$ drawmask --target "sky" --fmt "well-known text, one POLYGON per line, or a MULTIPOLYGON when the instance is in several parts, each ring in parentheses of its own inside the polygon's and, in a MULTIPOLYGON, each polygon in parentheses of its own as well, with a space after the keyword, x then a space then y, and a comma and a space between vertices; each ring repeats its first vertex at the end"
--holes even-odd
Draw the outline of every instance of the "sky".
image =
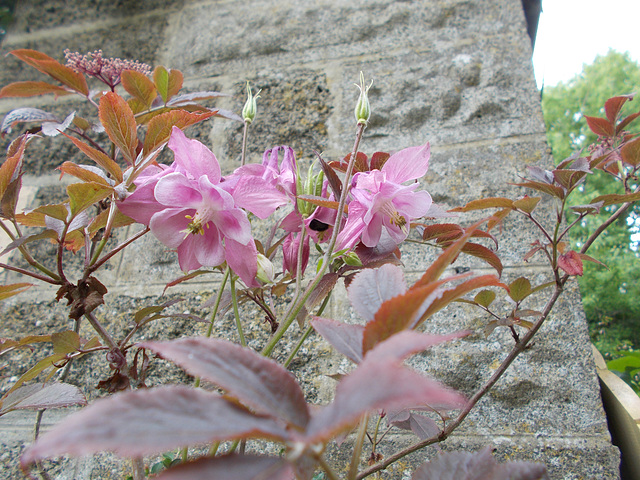
POLYGON ((629 52, 631 59, 640 63, 640 0, 542 0, 542 12, 540 17, 533 57, 534 68, 538 87, 555 85, 561 81, 566 82, 582 71, 582 65, 592 63, 597 54, 606 54, 610 48, 620 52, 629 52))

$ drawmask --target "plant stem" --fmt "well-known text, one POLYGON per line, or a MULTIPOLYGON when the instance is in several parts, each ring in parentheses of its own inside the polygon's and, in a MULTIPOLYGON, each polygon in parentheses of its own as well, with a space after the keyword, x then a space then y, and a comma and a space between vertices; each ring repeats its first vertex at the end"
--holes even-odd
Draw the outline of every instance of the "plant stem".
POLYGON ((563 290, 561 285, 557 284, 551 297, 547 302, 541 316, 513 348, 497 369, 489 379, 472 397, 453 422, 436 435, 421 441, 394 454, 388 457, 379 463, 361 472, 356 478, 360 480, 378 471, 382 470, 409 454, 435 443, 444 441, 462 422, 479 401, 495 384, 502 376, 518 355, 524 350, 543 324, 557 301, 563 290))
POLYGON ((322 263, 315 277, 308 285, 303 295, 294 302, 291 303, 284 317, 278 328, 262 351, 263 355, 270 356, 277 344, 293 322, 309 297, 324 275, 329 266, 330 259, 334 249, 341 226, 344 209, 349 192, 350 181, 360 142, 365 128, 364 124, 358 124, 354 145, 348 166, 345 175, 344 184, 338 205, 333 233, 327 249, 321 261, 322 263))
POLYGON ((242 146, 241 161, 241 166, 245 166, 246 156, 246 148, 248 132, 249 124, 246 120, 244 123, 243 134, 242 146))
POLYGON ((89 312, 84 314, 91 325, 98 334, 109 348, 111 350, 119 350, 118 346, 109 334, 104 328, 99 321, 92 312, 89 312))
POLYGON ((367 414, 363 416, 360 422, 355 442, 348 474, 348 480, 355 480, 357 475, 359 465, 365 436, 366 436, 368 423, 369 419, 369 415, 367 414))
MULTIPOLYGON (((53 285, 60 285, 60 281, 34 273, 28 271, 21 268, 15 267, 2 263, 0 263, 0 268, 1 268, 19 273, 23 275, 28 276, 53 285)), ((54 274, 56 278, 58 276, 54 274)))
POLYGON ((234 316, 239 337, 241 345, 245 348, 247 346, 243 331, 242 325, 239 313, 238 307, 236 290, 235 285, 235 279, 232 274, 230 277, 230 282, 232 301, 234 316))
POLYGON ((339 477, 327 463, 323 456, 321 455, 317 456, 317 460, 329 479, 330 480, 339 480, 339 477))
MULTIPOLYGON (((313 326, 309 325, 304 333, 301 337, 291 353, 286 360, 283 365, 286 368, 288 368, 303 344, 313 331, 313 326)), ((331 296, 331 291, 325 298, 322 303, 317 312, 316 315, 321 315, 328 303, 331 296)))
POLYGON ((97 254, 92 259, 90 265, 87 269, 88 274, 85 276, 89 277, 88 276, 99 268, 107 261, 129 245, 149 232, 151 228, 147 227, 129 239, 117 246, 111 251, 101 258, 102 259, 97 260, 97 256, 102 249, 100 248, 97 249, 97 254))
POLYGON ((146 477, 144 467, 144 462, 142 457, 135 457, 131 459, 132 465, 132 472, 133 480, 144 480, 146 477))

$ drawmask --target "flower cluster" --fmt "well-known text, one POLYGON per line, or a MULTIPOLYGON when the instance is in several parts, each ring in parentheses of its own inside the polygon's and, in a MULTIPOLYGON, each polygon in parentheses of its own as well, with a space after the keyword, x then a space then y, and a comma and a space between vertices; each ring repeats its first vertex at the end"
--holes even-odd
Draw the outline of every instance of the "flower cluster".
POLYGON ((258 286, 255 279, 257 272, 257 252, 246 210, 261 218, 266 218, 287 201, 287 196, 258 174, 250 174, 244 169, 226 178, 222 178, 219 164, 214 154, 200 142, 187 138, 179 128, 174 127, 168 146, 175 153, 175 160, 171 166, 150 166, 136 181, 136 190, 119 204, 119 209, 133 219, 150 227, 152 233, 166 246, 177 249, 180 267, 185 271, 218 266, 226 261, 230 268, 249 286, 258 286))
POLYGON ((121 80, 121 73, 125 70, 134 70, 149 76, 151 68, 149 65, 136 61, 117 58, 104 58, 102 55, 102 50, 96 50, 85 55, 66 49, 64 52, 66 60, 66 65, 76 71, 98 79, 113 89, 121 80))

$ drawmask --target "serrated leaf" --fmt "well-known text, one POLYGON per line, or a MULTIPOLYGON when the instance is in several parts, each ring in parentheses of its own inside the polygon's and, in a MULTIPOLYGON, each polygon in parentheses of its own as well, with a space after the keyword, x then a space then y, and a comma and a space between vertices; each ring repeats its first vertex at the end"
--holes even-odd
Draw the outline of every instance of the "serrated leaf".
POLYGON ((29 283, 15 283, 17 284, 4 285, 0 286, 0 301, 4 300, 25 291, 33 285, 29 283))
POLYGON ((602 195, 595 198, 589 202, 592 204, 597 203, 602 201, 605 207, 611 205, 637 201, 640 200, 640 191, 635 193, 623 194, 612 194, 602 195))
POLYGON ((495 299, 497 294, 491 290, 483 290, 477 294, 474 298, 474 302, 486 308, 488 308, 495 299))
POLYGON ((213 383, 226 390, 227 394, 253 409, 257 412, 274 416, 300 428, 304 428, 309 419, 309 414, 303 393, 292 374, 274 361, 264 357, 250 349, 222 340, 206 338, 185 338, 167 342, 146 342, 141 345, 176 363, 190 373, 213 383))
POLYGON ((226 480, 291 480, 295 477, 290 465, 282 457, 246 455, 232 455, 211 458, 201 458, 187 463, 181 464, 162 473, 153 479, 160 480, 201 480, 205 479, 226 480))
POLYGON ((530 197, 526 196, 522 198, 513 202, 513 207, 526 213, 530 214, 536 207, 540 201, 542 197, 530 197))
POLYGON ((157 95, 156 87, 152 81, 143 73, 133 70, 124 70, 121 74, 121 80, 123 88, 133 97, 140 102, 147 108, 149 108, 157 95))
POLYGON ((510 298, 516 302, 520 302, 527 297, 532 293, 531 283, 527 278, 523 277, 518 278, 509 284, 509 294, 510 298))
POLYGON ((138 141, 136 130, 136 122, 132 110, 124 99, 114 92, 109 92, 101 97, 99 105, 99 118, 107 134, 112 142, 118 147, 129 164, 133 164, 136 158, 136 152, 138 141))
POLYGON ((500 277, 503 270, 503 266, 499 257, 495 252, 488 248, 482 245, 474 243, 467 243, 462 248, 462 252, 480 259, 484 261, 494 268, 500 277))
POLYGON ((57 99, 57 97, 71 94, 74 93, 62 87, 39 81, 24 81, 22 82, 15 82, 3 87, 0 91, 0 98, 9 97, 29 97, 53 93, 57 99))
POLYGON ((468 203, 463 207, 459 207, 449 210, 451 212, 467 212, 471 211, 487 209, 492 208, 513 208, 513 202, 511 199, 498 197, 489 197, 491 198, 486 198, 472 201, 468 203))
POLYGON ((87 168, 86 166, 80 165, 66 160, 58 169, 64 174, 69 174, 85 182, 91 182, 110 187, 112 187, 107 180, 105 175, 102 171, 98 172, 92 171, 92 169, 99 170, 95 167, 87 168))
POLYGON ((101 151, 90 146, 80 140, 62 133, 74 143, 74 145, 98 165, 104 169, 116 179, 117 183, 121 183, 123 180, 123 174, 120 166, 107 155, 101 151))
MULTIPOLYGON (((17 149, 13 155, 9 156, 0 168, 0 199, 4 199, 5 195, 10 195, 16 197, 19 192, 19 188, 11 188, 12 184, 19 181, 22 174, 22 166, 24 153, 29 137, 26 135, 21 137, 17 149)), ((12 201, 14 205, 17 200, 17 198, 12 201)))
POLYGON ((536 463, 513 462, 498 464, 492 456, 490 446, 476 453, 471 453, 460 451, 441 453, 430 462, 424 464, 414 472, 411 480, 531 480, 548 480, 545 465, 536 463))
POLYGON ((86 398, 79 388, 73 385, 62 383, 55 383, 49 384, 38 383, 30 385, 23 386, 2 398, 0 412, 0 416, 10 411, 22 409, 44 409, 65 407, 73 405, 86 405, 86 398))
POLYGON ((68 417, 36 440, 22 455, 21 462, 23 468, 40 459, 66 454, 76 456, 91 454, 107 450, 124 457, 140 456, 168 451, 178 447, 251 437, 273 439, 282 441, 288 436, 285 429, 269 417, 259 417, 214 393, 182 386, 166 386, 127 392, 96 401, 91 405, 68 417))
POLYGON ((95 182, 73 183, 66 188, 70 199, 70 206, 72 215, 74 216, 95 204, 96 203, 110 196, 114 191, 113 187, 95 182))
POLYGON ((612 137, 615 133, 615 129, 613 123, 608 120, 604 118, 587 116, 585 115, 584 117, 590 130, 598 136, 605 137, 612 137))
POLYGON ((637 138, 624 144, 620 150, 620 154, 624 162, 636 168, 640 163, 640 137, 637 138))
POLYGON ((0 128, 0 132, 5 133, 10 133, 15 124, 28 122, 41 123, 49 121, 58 121, 58 119, 55 115, 40 109, 32 108, 19 108, 9 112, 5 117, 0 128))
POLYGON ((623 130, 627 125, 640 116, 640 112, 638 112, 629 115, 620 121, 618 125, 616 127, 616 134, 618 134, 623 131, 623 130))
POLYGON ((43 53, 34 50, 26 49, 21 49, 8 52, 31 66, 55 79, 75 91, 85 96, 89 95, 89 91, 85 77, 72 69, 61 64, 52 58, 43 53))
POLYGON ((353 307, 362 319, 368 322, 374 319, 376 313, 384 302, 398 295, 404 294, 407 288, 402 269, 395 265, 388 264, 376 269, 367 269, 357 273, 351 282, 347 291, 349 299, 353 307))
POLYGON ((325 318, 315 316, 310 321, 311 325, 314 329, 319 334, 339 352, 356 364, 362 360, 363 354, 362 349, 364 326, 356 324, 349 324, 325 318))
POLYGON ((144 142, 144 146, 143 151, 145 155, 149 153, 168 141, 174 126, 182 129, 205 120, 215 115, 215 111, 210 111, 206 113, 192 113, 182 110, 172 110, 157 116, 156 116, 149 121, 147 132, 144 142))
POLYGON ((622 95, 610 98, 606 101, 604 107, 606 116, 609 122, 613 124, 616 120, 620 111, 625 103, 633 99, 634 95, 622 95))
POLYGON ((565 254, 559 255, 557 261, 558 267, 568 274, 574 276, 572 275, 583 276, 583 265, 582 260, 580 256, 576 251, 571 250, 565 254))
POLYGON ((526 181, 528 182, 517 183, 511 184, 513 185, 528 188, 545 193, 560 199, 564 198, 566 194, 565 190, 559 186, 540 182, 526 181))
POLYGON ((74 352, 80 348, 80 339, 79 334, 71 330, 66 330, 68 331, 59 332, 51 334, 51 338, 53 345, 53 349, 54 353, 59 354, 66 354, 74 352))

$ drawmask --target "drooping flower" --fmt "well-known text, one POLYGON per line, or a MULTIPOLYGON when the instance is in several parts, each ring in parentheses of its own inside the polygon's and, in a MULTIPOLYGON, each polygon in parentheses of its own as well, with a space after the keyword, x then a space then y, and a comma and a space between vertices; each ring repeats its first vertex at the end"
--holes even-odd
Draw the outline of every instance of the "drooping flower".
POLYGON ((137 190, 119 205, 120 210, 140 222, 148 225, 161 243, 177 250, 180 267, 184 271, 217 266, 226 261, 231 269, 249 286, 258 286, 255 278, 257 271, 257 252, 251 232, 251 225, 245 211, 238 206, 234 195, 242 195, 245 185, 251 185, 250 181, 236 186, 231 193, 224 188, 219 165, 214 154, 198 141, 187 138, 179 128, 174 127, 169 144, 175 155, 175 161, 169 168, 151 166, 150 170, 136 180, 137 190))
POLYGON ((422 146, 407 148, 391 156, 380 170, 358 173, 354 176, 350 192, 351 200, 348 205, 349 212, 347 220, 338 238, 339 248, 351 248, 360 240, 366 247, 374 247, 378 244, 384 228, 397 245, 407 237, 411 221, 426 214, 432 203, 431 197, 427 191, 415 191, 419 185, 415 181, 408 185, 402 185, 408 181, 417 180, 427 173, 430 155, 430 145, 422 146))

